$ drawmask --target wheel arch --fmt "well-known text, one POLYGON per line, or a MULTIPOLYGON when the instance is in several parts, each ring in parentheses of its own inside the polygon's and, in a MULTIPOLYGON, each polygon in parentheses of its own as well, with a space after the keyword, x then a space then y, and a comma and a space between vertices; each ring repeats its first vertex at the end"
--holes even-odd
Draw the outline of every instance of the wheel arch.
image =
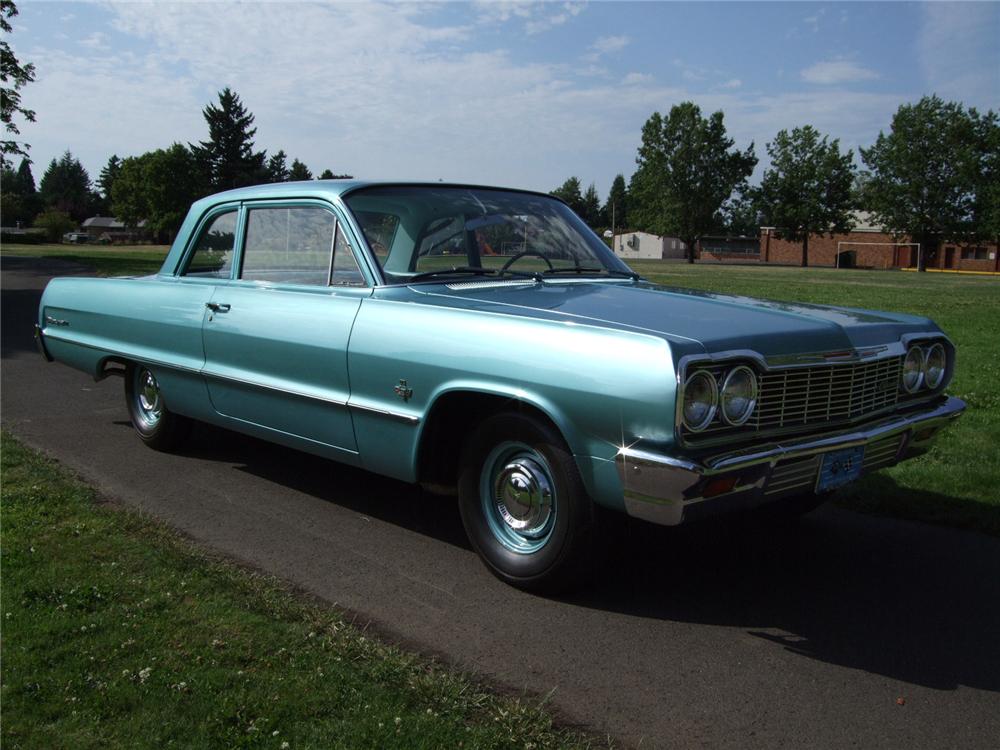
POLYGON ((480 384, 452 384, 435 394, 426 413, 417 439, 416 462, 416 473, 419 483, 441 490, 450 489, 456 486, 461 449, 468 434, 484 419, 501 412, 511 412, 530 416, 548 425, 560 435, 572 454, 576 437, 566 415, 554 405, 542 398, 518 390, 485 387, 480 384))

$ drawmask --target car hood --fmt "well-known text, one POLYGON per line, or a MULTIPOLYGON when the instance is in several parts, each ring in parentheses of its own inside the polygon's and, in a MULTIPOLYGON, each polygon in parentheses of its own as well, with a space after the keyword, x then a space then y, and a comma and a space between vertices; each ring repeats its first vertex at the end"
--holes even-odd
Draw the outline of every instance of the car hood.
POLYGON ((939 330, 926 318, 894 313, 800 303, 783 302, 668 287, 645 283, 567 281, 525 285, 483 282, 461 283, 411 289, 434 296, 439 304, 471 308, 620 328, 660 335, 668 340, 699 343, 709 352, 749 349, 766 356, 862 348, 897 341, 905 333, 939 330))

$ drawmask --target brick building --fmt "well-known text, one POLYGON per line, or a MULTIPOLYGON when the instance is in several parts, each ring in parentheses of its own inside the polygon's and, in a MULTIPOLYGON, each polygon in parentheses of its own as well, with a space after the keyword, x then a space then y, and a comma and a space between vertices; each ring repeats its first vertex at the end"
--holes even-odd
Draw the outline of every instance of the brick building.
MULTIPOLYGON (((956 270, 1000 272, 1000 254, 996 243, 967 244, 942 242, 937 248, 919 248, 909 237, 896 238, 874 224, 870 215, 857 211, 854 231, 831 235, 809 235, 809 266, 874 268, 879 269, 917 267, 919 262, 918 253, 926 253, 926 264, 928 268, 956 270)), ((802 242, 783 239, 780 228, 761 227, 759 260, 764 263, 800 265, 802 257, 802 242)))

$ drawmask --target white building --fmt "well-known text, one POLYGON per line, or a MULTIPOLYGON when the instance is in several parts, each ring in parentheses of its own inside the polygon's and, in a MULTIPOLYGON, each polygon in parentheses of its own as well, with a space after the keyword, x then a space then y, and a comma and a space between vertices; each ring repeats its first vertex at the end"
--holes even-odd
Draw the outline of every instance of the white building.
POLYGON ((686 257, 686 244, 676 237, 663 237, 643 232, 629 232, 613 236, 613 249, 616 255, 624 259, 682 259, 686 257))

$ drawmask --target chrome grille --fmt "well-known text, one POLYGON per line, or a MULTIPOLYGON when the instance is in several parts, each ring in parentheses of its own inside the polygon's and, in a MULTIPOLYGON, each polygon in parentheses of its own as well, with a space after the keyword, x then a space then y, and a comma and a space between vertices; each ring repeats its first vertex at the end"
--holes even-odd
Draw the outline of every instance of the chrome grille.
POLYGON ((763 430, 806 425, 815 423, 849 421, 897 404, 899 394, 898 386, 903 357, 890 357, 867 363, 811 367, 766 374, 760 378, 760 394, 757 408, 752 418, 757 429, 763 430))

